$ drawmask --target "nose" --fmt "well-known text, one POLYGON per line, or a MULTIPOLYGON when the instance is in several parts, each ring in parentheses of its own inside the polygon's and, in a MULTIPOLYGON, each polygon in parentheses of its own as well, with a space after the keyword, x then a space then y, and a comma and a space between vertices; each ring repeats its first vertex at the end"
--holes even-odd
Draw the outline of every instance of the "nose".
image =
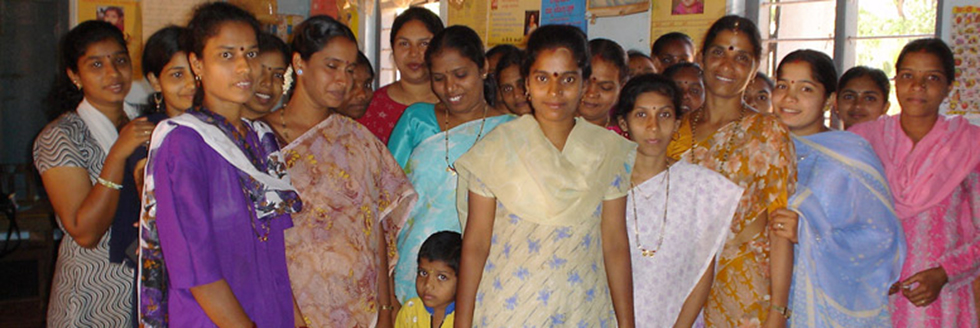
POLYGON ((423 55, 426 48, 420 45, 411 45, 409 49, 409 53, 411 57, 421 57, 422 53, 423 55))
POLYGON ((585 94, 583 98, 597 98, 599 94, 598 82, 594 79, 589 79, 587 85, 585 94))
POLYGON ((556 96, 562 94, 562 87, 559 82, 557 78, 556 78, 548 82, 548 90, 547 90, 549 95, 556 96))
POLYGON ((267 70, 263 70, 259 69, 258 74, 259 77, 257 81, 258 84, 264 87, 270 87, 272 84, 272 73, 267 70))
POLYGON ((243 74, 251 74, 252 70, 251 68, 251 64, 248 57, 243 55, 244 56, 238 56, 235 62, 236 66, 236 71, 243 74))

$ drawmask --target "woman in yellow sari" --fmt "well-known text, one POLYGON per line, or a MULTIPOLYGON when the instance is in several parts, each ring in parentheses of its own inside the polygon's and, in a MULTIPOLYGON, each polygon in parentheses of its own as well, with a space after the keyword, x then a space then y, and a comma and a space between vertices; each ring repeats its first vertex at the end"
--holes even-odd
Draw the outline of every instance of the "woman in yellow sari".
POLYGON ((755 112, 742 101, 742 94, 756 72, 761 52, 761 39, 755 25, 747 19, 736 16, 726 16, 715 22, 706 35, 702 48, 700 61, 703 68, 706 100, 702 108, 685 115, 668 149, 668 156, 697 164, 722 174, 745 189, 732 222, 729 235, 717 263, 717 271, 704 312, 707 327, 784 327, 790 314, 787 306, 792 268, 792 246, 789 240, 782 238, 770 238, 767 223, 771 212, 786 205, 788 196, 794 192, 796 177, 795 151, 787 128, 771 115, 755 112))

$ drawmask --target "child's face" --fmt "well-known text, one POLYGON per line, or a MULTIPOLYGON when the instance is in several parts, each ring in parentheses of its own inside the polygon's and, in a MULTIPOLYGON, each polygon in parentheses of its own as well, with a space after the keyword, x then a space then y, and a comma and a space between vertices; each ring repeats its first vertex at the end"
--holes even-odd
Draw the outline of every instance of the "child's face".
POLYGON ((446 306, 454 301, 457 282, 456 272, 443 261, 431 261, 421 257, 419 260, 416 282, 416 289, 418 294, 425 306, 444 311, 446 306))
POLYGON ((673 75, 673 79, 682 93, 682 103, 680 111, 682 115, 697 109, 701 108, 705 100, 704 89, 704 85, 699 71, 693 67, 682 69, 673 75))

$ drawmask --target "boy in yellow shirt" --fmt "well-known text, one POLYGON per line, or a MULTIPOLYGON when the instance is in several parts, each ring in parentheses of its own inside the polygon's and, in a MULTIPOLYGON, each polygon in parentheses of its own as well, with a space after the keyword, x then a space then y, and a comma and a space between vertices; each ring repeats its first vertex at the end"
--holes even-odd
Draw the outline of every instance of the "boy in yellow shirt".
POLYGON ((455 295, 462 242, 460 233, 449 231, 441 231, 427 238, 420 248, 418 255, 418 269, 416 281, 416 289, 419 296, 408 300, 400 310, 397 316, 395 324, 395 328, 428 328, 432 327, 447 328, 452 328, 454 324, 455 295))

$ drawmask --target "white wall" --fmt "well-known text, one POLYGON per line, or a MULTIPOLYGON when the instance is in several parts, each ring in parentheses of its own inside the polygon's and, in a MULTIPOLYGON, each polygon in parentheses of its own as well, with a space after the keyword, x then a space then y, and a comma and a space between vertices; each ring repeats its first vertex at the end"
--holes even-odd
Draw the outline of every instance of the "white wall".
POLYGON ((644 12, 618 17, 608 17, 596 18, 595 24, 588 24, 588 35, 589 39, 604 38, 615 41, 621 45, 627 51, 633 49, 649 54, 651 45, 653 40, 650 39, 650 10, 644 12))

